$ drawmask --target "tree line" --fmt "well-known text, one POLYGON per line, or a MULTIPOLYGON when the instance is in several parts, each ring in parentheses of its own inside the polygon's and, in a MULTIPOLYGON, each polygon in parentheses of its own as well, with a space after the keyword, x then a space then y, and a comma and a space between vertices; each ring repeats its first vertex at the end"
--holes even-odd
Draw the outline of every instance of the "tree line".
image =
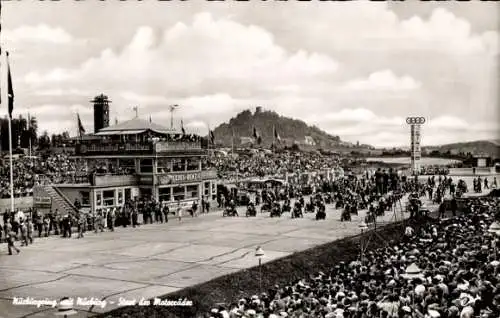
MULTIPOLYGON (((14 151, 21 148, 29 148, 31 143, 32 149, 40 149, 38 150, 48 149, 52 147, 61 147, 64 145, 71 145, 72 141, 67 131, 60 134, 53 134, 49 136, 48 132, 44 131, 40 136, 38 133, 38 122, 36 116, 30 116, 29 119, 21 115, 17 118, 13 118, 11 122, 12 136, 12 147, 14 151)), ((0 145, 2 151, 9 151, 9 129, 8 118, 6 115, 4 118, 0 118, 0 145)))

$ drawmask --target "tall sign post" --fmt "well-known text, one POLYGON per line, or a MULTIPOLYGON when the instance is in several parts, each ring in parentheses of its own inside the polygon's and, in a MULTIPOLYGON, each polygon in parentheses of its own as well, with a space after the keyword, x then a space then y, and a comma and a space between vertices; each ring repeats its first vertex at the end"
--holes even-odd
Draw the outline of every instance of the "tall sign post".
POLYGON ((425 122, 425 117, 407 117, 406 122, 410 127, 410 142, 411 140, 410 149, 410 163, 413 176, 414 175, 418 175, 419 171, 419 162, 421 158, 421 127, 425 122))

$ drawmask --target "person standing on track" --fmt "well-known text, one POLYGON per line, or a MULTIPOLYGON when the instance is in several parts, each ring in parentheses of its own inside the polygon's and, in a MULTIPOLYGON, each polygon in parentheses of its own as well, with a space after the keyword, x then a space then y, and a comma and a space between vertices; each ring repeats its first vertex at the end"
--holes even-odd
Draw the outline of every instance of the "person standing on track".
POLYGON ((33 239, 34 225, 32 219, 28 217, 27 220, 26 227, 27 225, 27 238, 29 243, 32 244, 33 244, 33 239))
POLYGON ((25 223, 23 219, 20 223, 21 241, 21 246, 28 246, 27 229, 26 223, 25 223))
POLYGON ((84 227, 85 217, 81 212, 78 219, 78 234, 77 238, 83 238, 84 227))
POLYGON ((180 205, 180 200, 178 200, 177 213, 179 222, 181 222, 182 218, 182 207, 180 205))
POLYGON ((8 251, 9 255, 13 255, 12 250, 12 249, 16 250, 17 254, 21 253, 20 252, 20 250, 14 245, 16 236, 15 232, 12 230, 12 226, 10 222, 10 218, 7 218, 7 220, 5 224, 5 232, 6 238, 8 245, 8 251))

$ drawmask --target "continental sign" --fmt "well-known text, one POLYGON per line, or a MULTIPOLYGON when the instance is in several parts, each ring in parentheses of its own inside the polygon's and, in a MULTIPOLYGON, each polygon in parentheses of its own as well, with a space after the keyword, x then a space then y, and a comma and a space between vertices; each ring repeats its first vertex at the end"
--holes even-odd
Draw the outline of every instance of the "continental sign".
POLYGON ((157 176, 158 184, 162 185, 169 184, 185 183, 192 182, 197 182, 201 181, 201 173, 198 172, 196 173, 173 174, 165 175, 161 175, 157 176))

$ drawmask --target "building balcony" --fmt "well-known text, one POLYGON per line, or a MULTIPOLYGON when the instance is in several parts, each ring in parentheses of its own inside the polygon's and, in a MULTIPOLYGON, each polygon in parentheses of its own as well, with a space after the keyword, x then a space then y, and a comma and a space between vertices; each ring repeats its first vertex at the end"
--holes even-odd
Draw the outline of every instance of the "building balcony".
POLYGON ((201 152, 201 143, 199 142, 181 141, 159 141, 154 144, 155 148, 155 151, 157 154, 173 152, 179 152, 195 150, 200 150, 201 152))
POLYGON ((153 154, 153 145, 146 143, 112 143, 108 144, 104 143, 82 143, 76 145, 75 152, 76 155, 86 156, 114 154, 114 155, 121 154, 153 154))
POLYGON ((122 175, 107 174, 103 175, 95 175, 93 185, 96 186, 122 186, 135 185, 139 183, 139 179, 138 175, 122 175))
POLYGON ((204 154, 202 147, 200 142, 176 141, 164 141, 139 143, 133 142, 123 142, 109 143, 90 141, 84 141, 81 143, 76 145, 75 150, 75 155, 80 156, 119 155, 166 155, 173 154, 200 155, 204 154))

